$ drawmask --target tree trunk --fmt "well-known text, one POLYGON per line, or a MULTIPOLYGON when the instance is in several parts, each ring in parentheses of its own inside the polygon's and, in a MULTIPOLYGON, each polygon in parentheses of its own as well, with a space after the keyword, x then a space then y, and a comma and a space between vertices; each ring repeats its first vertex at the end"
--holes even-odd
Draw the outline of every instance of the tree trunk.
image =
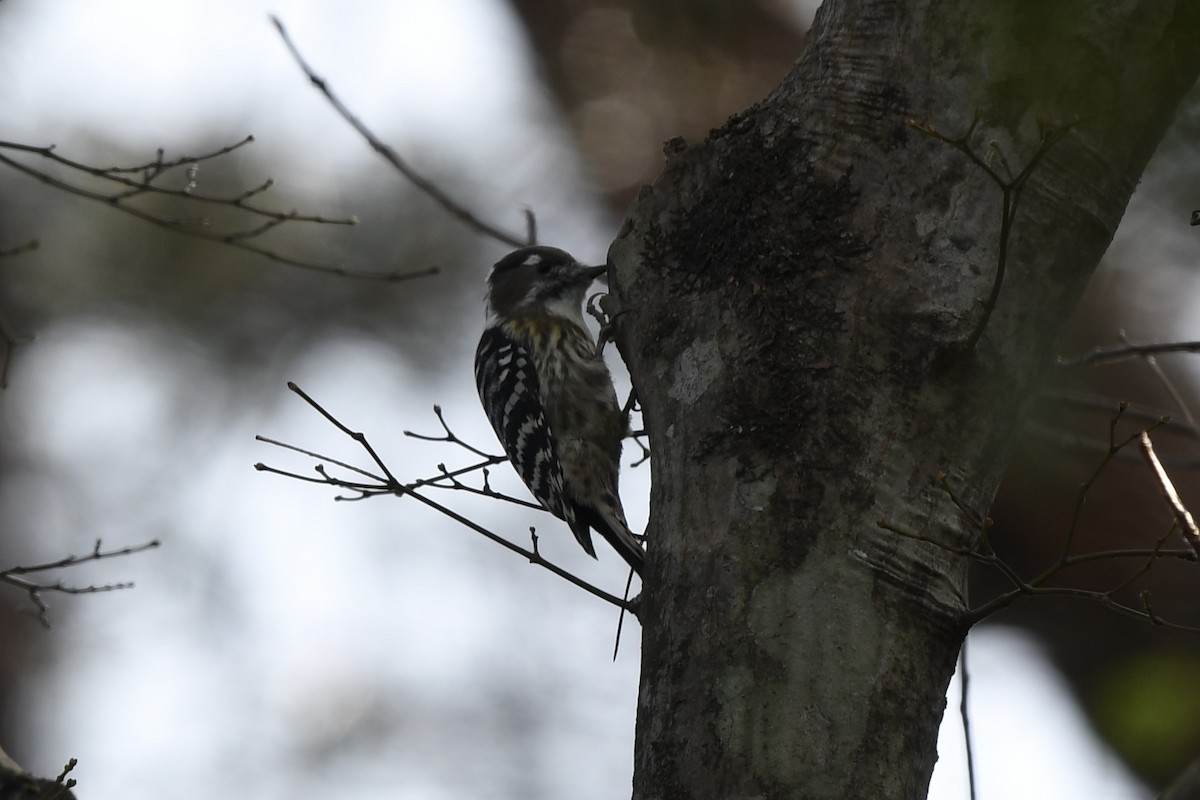
POLYGON ((846 0, 822 7, 802 58, 770 98, 730 120, 700 146, 669 145, 667 168, 641 194, 610 254, 617 271, 618 340, 642 404, 654 457, 649 560, 641 607, 643 658, 635 759, 634 798, 920 798, 926 795, 946 689, 964 631, 966 560, 958 551, 978 533, 953 500, 983 515, 994 493, 1025 405, 1064 323, 1118 224, 1138 177, 1200 65, 1200 8, 1192 3, 1074 0, 1052 3, 846 0), (985 320, 999 261, 1003 191, 961 151, 909 124, 930 125, 952 138, 967 133, 978 108, 980 122, 969 141, 1000 177, 1019 172, 1040 150, 1043 132, 1068 128, 1022 185, 995 308, 985 320), (944 471, 955 499, 936 479, 944 471))

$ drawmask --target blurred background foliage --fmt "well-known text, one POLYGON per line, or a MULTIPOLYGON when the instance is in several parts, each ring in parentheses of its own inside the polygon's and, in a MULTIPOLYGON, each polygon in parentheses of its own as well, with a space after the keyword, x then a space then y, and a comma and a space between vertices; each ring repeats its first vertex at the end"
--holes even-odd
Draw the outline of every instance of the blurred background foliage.
MULTIPOLYGON (((599 798, 627 786, 636 680, 636 639, 627 634, 623 668, 581 675, 577 660, 604 662, 613 620, 589 598, 564 603, 565 589, 461 536, 409 538, 395 523, 435 527, 438 521, 394 509, 310 511, 318 490, 271 484, 248 467, 262 458, 249 436, 282 427, 305 445, 325 434, 282 389, 285 380, 306 378, 343 403, 372 400, 353 422, 400 446, 402 428, 437 431, 427 407, 473 408, 469 370, 487 268, 506 248, 460 225, 378 160, 359 139, 297 131, 308 150, 261 141, 200 167, 199 184, 208 193, 235 193, 274 178, 264 206, 359 219, 357 227, 289 223, 264 237, 277 250, 381 272, 439 267, 434 277, 399 283, 347 279, 286 266, 154 227, 0 168, 0 250, 37 238, 39 249, 0 261, 0 315, 20 337, 0 415, 0 564, 32 563, 87 550, 98 536, 112 545, 161 537, 161 553, 83 570, 71 580, 104 582, 135 576, 143 585, 123 598, 49 599, 59 634, 49 636, 26 614, 15 590, 0 596, 0 744, 32 769, 53 775, 77 745, 66 732, 106 728, 60 719, 83 696, 121 687, 88 685, 100 673, 71 671, 69 664, 106 662, 148 636, 194 643, 171 656, 139 655, 153 674, 210 670, 181 688, 125 687, 181 714, 140 724, 167 739, 203 706, 207 682, 234 684, 234 705, 276 714, 182 771, 205 772, 212 763, 234 764, 218 783, 254 796, 324 796, 350 780, 330 767, 344 762, 365 781, 400 751, 410 796, 562 797, 565 786, 591 785, 599 798), (431 689, 427 677, 383 670, 398 649, 422 664, 440 651, 470 654, 463 684, 431 689), (346 627, 362 626, 371 655, 305 672, 293 662, 308 650, 337 651, 346 627), (234 667, 254 640, 271 643, 259 676, 249 680, 234 667), (266 747, 289 779, 269 789, 251 771, 266 747), (150 613, 150 620, 121 639, 113 608, 150 613), (616 742, 581 753, 604 724, 616 742), (328 613, 337 601, 360 607, 351 620, 328 613), (461 767, 486 746, 490 762, 461 767)), ((541 236, 587 259, 601 258, 630 198, 657 173, 664 139, 696 140, 772 90, 801 50, 814 4, 781 0, 511 0, 504 42, 527 59, 524 83, 465 132, 384 122, 375 131, 439 186, 494 223, 520 233, 524 207, 537 213, 541 236)), ((1200 752, 1200 694, 1186 677, 1200 669, 1200 637, 1139 622, 1085 602, 1037 599, 1020 602, 991 621, 1037 632, 1099 729, 1143 778, 1158 784, 1200 752)), ((1026 575, 1053 560, 1072 518, 1077 486, 1101 460, 1118 400, 1183 420, 1196 413, 1194 355, 1159 357, 1176 393, 1144 359, 1072 371, 1051 370, 993 514, 995 547, 1026 575)), ((1158 154, 1061 348, 1069 356, 1099 344, 1195 338, 1196 231, 1186 226, 1196 198, 1200 107, 1194 94, 1158 154)), ((1087 496, 1077 542, 1091 549, 1153 546, 1171 519, 1140 459, 1117 459, 1087 496)), ((21 130, 38 144, 68 141, 72 158, 98 165, 145 162, 144 130, 124 140, 53 102, 21 130)), ((1157 615, 1200 628, 1195 565, 1162 562, 1120 598, 1132 604, 1149 587, 1157 615)), ((229 145, 273 114, 239 105, 226 117, 211 107, 211 126, 156 140, 171 156, 229 145)), ((1196 434, 1169 428, 1155 435, 1187 503, 1200 501, 1196 434)), ((291 64, 287 82, 264 70, 272 94, 328 126, 341 125, 291 64)), ((345 38, 316 58, 297 24, 297 43, 354 107, 355 77, 336 73, 339 53, 360 58, 345 38)), ((1075 569, 1063 579, 1101 590, 1118 585, 1138 563, 1075 569)), ((31 4, 0 2, 0 43, 23 35, 31 4)), ((980 601, 1006 588, 994 574, 980 573, 972 593, 980 601)), ((251 47, 282 50, 262 16, 251 47)), ((490 449, 479 414, 464 410, 458 418, 490 449)), ((433 451, 409 471, 430 472, 445 451, 433 451)), ((166 779, 145 786, 188 797, 166 779)), ((1127 434, 1146 422, 1131 415, 1118 428, 1127 434)), ((196 212, 159 199, 164 214, 196 212)), ((109 714, 133 707, 126 698, 106 707, 109 714)))

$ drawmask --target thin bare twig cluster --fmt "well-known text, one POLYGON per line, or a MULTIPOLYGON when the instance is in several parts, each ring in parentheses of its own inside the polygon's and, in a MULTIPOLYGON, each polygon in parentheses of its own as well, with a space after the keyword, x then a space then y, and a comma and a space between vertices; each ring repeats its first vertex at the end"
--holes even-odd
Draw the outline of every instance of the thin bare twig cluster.
POLYGON ((79 566, 83 564, 136 554, 159 547, 161 543, 156 539, 141 544, 106 550, 102 548, 102 541, 97 539, 91 552, 81 556, 70 555, 51 562, 11 567, 0 571, 0 582, 24 591, 36 611, 38 619, 44 627, 50 628, 47 604, 42 596, 46 593, 56 593, 74 595, 102 593, 132 588, 134 584, 130 582, 79 585, 68 583, 60 578, 50 580, 42 575, 79 566))
MULTIPOLYGON (((1058 596, 1094 601, 1112 610, 1159 625, 1186 630, 1200 629, 1168 621, 1154 612, 1150 590, 1143 590, 1139 595, 1141 607, 1129 606, 1116 598, 1145 576, 1158 561, 1166 559, 1200 562, 1200 531, 1183 529, 1191 518, 1180 500, 1156 455, 1149 434, 1168 422, 1165 418, 1126 437, 1117 438, 1116 429, 1125 412, 1123 403, 1110 421, 1107 452, 1077 491, 1071 519, 1056 558, 1034 577, 1024 577, 994 551, 989 535, 993 521, 971 508, 951 485, 946 472, 938 474, 938 484, 974 533, 973 540, 955 551, 996 570, 1011 584, 1011 588, 997 597, 964 613, 963 622, 972 625, 1009 606, 1021 597, 1058 596), (1092 488, 1121 452, 1135 443, 1141 447, 1144 458, 1151 464, 1164 496, 1169 500, 1175 520, 1150 547, 1081 551, 1078 546, 1081 515, 1092 488), (1122 580, 1104 591, 1057 585, 1056 581, 1073 567, 1098 561, 1131 563, 1130 573, 1122 580), (1182 533, 1186 547, 1168 546, 1168 541, 1182 533)), ((904 529, 885 519, 878 521, 879 527, 907 537, 946 547, 932 538, 904 529)))
POLYGON ((352 493, 334 497, 341 501, 356 501, 384 495, 412 498, 465 527, 618 608, 634 611, 632 603, 599 588, 546 559, 540 552, 536 528, 530 527, 530 546, 526 548, 464 516, 430 497, 428 493, 438 491, 459 491, 495 499, 534 509, 542 509, 537 504, 496 491, 488 484, 488 468, 508 460, 503 456, 492 455, 461 440, 447 425, 439 407, 435 411, 444 434, 432 436, 405 432, 408 436, 425 441, 445 442, 468 452, 481 460, 464 467, 450 471, 443 463, 438 465, 438 474, 406 482, 397 479, 363 433, 351 429, 297 386, 289 382, 288 387, 337 429, 360 447, 372 462, 372 466, 364 467, 262 436, 256 437, 259 441, 306 456, 318 462, 310 475, 256 463, 254 469, 297 480, 329 486, 352 493), (480 473, 479 485, 464 483, 462 477, 480 473))
MULTIPOLYGON (((959 551, 1000 571, 1012 585, 1012 590, 967 613, 965 622, 973 623, 1027 595, 1064 595, 1093 599, 1119 612, 1135 615, 1157 624, 1169 624, 1153 613, 1149 592, 1143 592, 1141 609, 1119 603, 1114 597, 1145 574, 1157 559, 1174 557, 1196 562, 1200 556, 1200 532, 1175 492, 1163 464, 1156 455, 1149 434, 1168 420, 1163 415, 1135 434, 1118 441, 1115 437, 1116 424, 1130 408, 1123 402, 1110 424, 1108 444, 1100 464, 1078 490, 1074 512, 1058 558, 1040 574, 1026 580, 995 554, 988 537, 991 520, 968 507, 954 491, 945 472, 938 475, 938 483, 976 533, 975 541, 959 551), (1138 442, 1173 512, 1175 521, 1152 548, 1076 553, 1074 549, 1080 514, 1090 488, 1103 471, 1133 443, 1138 442), (1090 561, 1136 559, 1140 565, 1124 582, 1104 592, 1049 585, 1051 581, 1073 566, 1090 561), (1189 547, 1168 548, 1164 545, 1175 532, 1181 531, 1189 547)), ((994 142, 989 143, 987 155, 980 155, 972 142, 982 117, 977 111, 966 131, 957 137, 942 133, 932 125, 909 121, 909 127, 959 150, 1003 192, 996 261, 991 290, 982 304, 982 313, 964 345, 968 353, 978 343, 997 304, 1009 257, 1010 241, 1023 190, 1051 148, 1078 125, 1099 115, 1091 115, 1055 128, 1044 128, 1036 152, 1020 170, 1014 172, 994 142)), ((1196 422, 1188 412, 1180 394, 1153 360, 1156 353, 1200 351, 1200 343, 1190 342, 1138 345, 1124 342, 1118 347, 1098 348, 1083 356, 1059 359, 1058 368, 1068 369, 1134 357, 1146 359, 1185 413, 1188 430, 1197 430, 1196 422)), ((886 520, 879 520, 879 526, 905 536, 944 545, 914 532, 901 529, 886 520)), ((1089 398, 1077 402, 1102 402, 1089 398)))
MULTIPOLYGON (((1039 391, 1039 400, 1073 410, 1109 415, 1121 401, 1095 393, 1053 388, 1039 391)), ((1088 437, 1065 432, 1052 425, 1030 419, 1025 422, 1024 431, 1032 437, 1065 450, 1072 450, 1093 453, 1107 451, 1107 442, 1088 437)), ((1150 425, 1165 417, 1171 417, 1171 432, 1184 434, 1200 443, 1200 428, 1187 421, 1173 418, 1171 413, 1159 408, 1131 402, 1125 402, 1124 420, 1150 425)), ((1163 457, 1163 463, 1174 469, 1200 469, 1200 453, 1192 454, 1175 454, 1163 457)), ((1137 453, 1123 449, 1116 457, 1124 461, 1136 461, 1140 458, 1137 453)))
POLYGON ((1055 364, 1061 370, 1066 370, 1135 358, 1144 358, 1171 353, 1200 353, 1200 341, 1187 341, 1137 344, 1124 341, 1120 345, 1099 346, 1082 355, 1069 358, 1060 357, 1055 364))
POLYGON ((64 192, 97 202, 164 229, 249 252, 281 264, 349 277, 393 281, 426 276, 437 270, 379 272, 347 268, 344 264, 319 261, 281 252, 262 243, 264 235, 288 223, 335 225, 355 225, 358 220, 274 209, 261 204, 275 182, 269 178, 256 186, 233 193, 208 193, 199 188, 200 165, 222 158, 254 142, 253 135, 206 153, 167 159, 161 148, 149 162, 133 165, 95 166, 61 155, 53 145, 39 146, 0 140, 0 163, 64 192), (202 212, 192 216, 175 216, 143 206, 147 197, 170 198, 191 208, 218 207, 237 212, 243 221, 224 228, 202 212), (57 173, 39 164, 53 164, 57 173), (21 158, 19 154, 37 159, 21 158))
MULTIPOLYGON (((1154 612, 1149 589, 1139 593, 1140 608, 1119 603, 1114 597, 1147 574, 1158 560, 1167 559, 1195 562, 1200 560, 1200 529, 1178 493, 1163 461, 1155 450, 1150 433, 1168 422, 1168 414, 1122 402, 1109 424, 1108 441, 1102 445, 1104 457, 1088 479, 1080 486, 1063 546, 1054 562, 1031 579, 1024 579, 992 551, 988 535, 992 520, 972 512, 950 489, 945 473, 938 477, 943 489, 978 534, 973 546, 959 551, 1000 571, 1014 587, 1009 592, 970 612, 966 620, 972 623, 1007 606, 1022 596, 1056 595, 1096 601, 1109 608, 1161 625, 1195 632, 1200 629, 1169 622, 1154 612), (1175 521, 1151 548, 1073 553, 1082 509, 1094 483, 1115 459, 1141 459, 1147 464, 1175 521), (1132 562, 1131 570, 1125 579, 1105 591, 1098 591, 1047 586, 1048 581, 1055 579, 1077 564, 1101 561, 1132 562), (1120 419, 1133 419, 1144 425, 1138 432, 1118 441, 1114 430, 1120 419), (1165 543, 1178 532, 1186 546, 1167 548, 1165 543), (1137 453, 1128 445, 1137 442, 1137 453)), ((1200 442, 1200 429, 1182 394, 1155 359, 1160 354, 1200 352, 1200 342, 1134 344, 1120 332, 1120 345, 1097 347, 1080 356, 1058 358, 1056 364, 1062 371, 1138 358, 1149 365, 1185 418, 1170 425, 1200 442)), ((1042 398, 1092 411, 1111 410, 1115 401, 1094 395, 1060 390, 1042 391, 1042 398)), ((976 797, 967 697, 966 641, 959 662, 962 693, 960 707, 966 741, 971 797, 976 797)), ((1075 449, 1092 449, 1101 443, 1052 431, 1043 426, 1027 423, 1027 431, 1038 438, 1075 449)), ((1200 466, 1200 456, 1185 456, 1172 459, 1176 467, 1191 469, 1200 466)), ((881 521, 881 526, 906 536, 914 535, 881 521)))

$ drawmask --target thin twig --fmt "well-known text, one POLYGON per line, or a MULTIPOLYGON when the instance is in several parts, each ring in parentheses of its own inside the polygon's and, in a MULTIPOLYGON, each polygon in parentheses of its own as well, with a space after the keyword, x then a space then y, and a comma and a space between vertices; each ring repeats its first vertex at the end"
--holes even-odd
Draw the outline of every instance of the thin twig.
POLYGON ((1070 523, 1059 556, 1042 572, 1028 581, 994 552, 988 539, 991 520, 974 512, 951 487, 946 472, 939 473, 938 482, 955 507, 978 533, 976 540, 968 546, 950 545, 921 533, 904 529, 885 518, 877 521, 879 527, 910 539, 927 542, 995 569, 1011 584, 1012 589, 967 612, 962 621, 969 626, 1009 606, 1020 597, 1057 596, 1091 600, 1120 613, 1173 629, 1200 632, 1200 628, 1167 621, 1156 615, 1150 605, 1148 591, 1141 594, 1142 609, 1117 601, 1116 596, 1149 572, 1155 562, 1167 558, 1196 562, 1200 560, 1200 531, 1179 498, 1150 444, 1149 433, 1167 422, 1165 418, 1128 437, 1118 438, 1117 427, 1127 408, 1122 403, 1108 424, 1108 444, 1104 458, 1090 476, 1080 485, 1070 523), (1154 547, 1074 553, 1074 545, 1083 506, 1092 487, 1114 458, 1135 440, 1140 442, 1147 460, 1155 471, 1164 494, 1175 513, 1176 521, 1155 543, 1154 547), (1120 562, 1132 558, 1143 560, 1142 564, 1126 578, 1104 591, 1046 585, 1049 581, 1071 568, 1084 563, 1100 561, 1120 562), (1189 547, 1185 549, 1163 547, 1176 528, 1186 530, 1189 547))
MULTIPOLYGON (((1196 421, 1183 394, 1163 369, 1154 355, 1148 354, 1143 356, 1143 360, 1155 375, 1190 426, 1195 426, 1196 421)), ((1129 344, 1124 331, 1120 329, 1119 336, 1123 344, 1129 344)))
MULTIPOLYGON (((622 607, 619 613, 616 631, 614 641, 613 662, 615 663, 618 655, 624 617, 626 612, 626 608, 622 607)), ((629 596, 635 571, 630 568, 623 594, 623 599, 627 604, 629 601, 629 596)))
MULTIPOLYGON (((295 479, 351 489, 361 494, 359 499, 384 493, 412 498, 473 531, 595 596, 619 608, 635 612, 634 604, 596 587, 546 559, 538 552, 536 533, 532 531, 532 549, 523 548, 417 491, 413 484, 403 484, 398 481, 363 433, 349 428, 293 382, 289 382, 287 387, 342 433, 357 443, 374 463, 382 476, 375 484, 365 484, 348 482, 331 475, 320 464, 316 468, 319 478, 289 472, 260 463, 255 465, 255 469, 295 479)), ((292 445, 287 445, 262 437, 257 437, 262 441, 352 470, 356 474, 373 477, 372 473, 292 445)))
MULTIPOLYGON (((1066 389, 1043 389, 1038 392, 1038 400, 1105 414, 1105 418, 1110 418, 1114 408, 1122 403, 1119 399, 1096 394, 1092 392, 1074 391, 1066 389)), ((1170 417, 1169 412, 1159 408, 1125 401, 1124 418, 1147 423, 1156 423, 1165 417, 1170 417)), ((1192 435, 1200 435, 1197 430, 1175 421, 1172 429, 1181 430, 1192 435)))
POLYGON ((403 434, 408 437, 424 441, 437 442, 445 442, 454 444, 482 458, 488 459, 492 463, 500 463, 506 459, 501 456, 495 456, 483 450, 468 444, 462 440, 451 430, 446 422, 440 405, 434 404, 433 410, 444 432, 443 436, 435 436, 419 434, 404 429, 403 434))
MULTIPOLYGON (((61 191, 108 206, 142 221, 173 232, 239 249, 281 264, 351 278, 394 282, 425 277, 438 273, 437 267, 407 272, 394 271, 385 273, 349 268, 342 264, 324 262, 288 255, 251 241, 256 237, 284 222, 346 225, 355 223, 354 219, 338 219, 300 213, 295 211, 279 212, 251 205, 246 200, 270 187, 270 182, 232 197, 206 196, 187 189, 166 189, 147 182, 138 182, 117 173, 135 171, 134 167, 103 169, 91 167, 57 155, 51 147, 40 147, 0 141, 0 149, 17 150, 38 155, 73 169, 126 186, 126 190, 114 194, 88 189, 57 177, 0 153, 0 163, 61 191), (135 207, 128 200, 150 193, 172 196, 184 202, 217 204, 273 220, 274 224, 230 231, 212 229, 210 221, 204 218, 183 219, 166 217, 135 207)), ((207 156, 214 157, 252 140, 249 138, 207 156)), ((159 162, 162 168, 177 166, 176 162, 159 162)), ((145 179, 152 180, 158 173, 145 179)))
POLYGON ((49 788, 54 789, 53 794, 45 795, 45 800, 59 800, 59 798, 64 797, 77 785, 76 779, 67 777, 70 772, 74 770, 78 763, 77 759, 72 756, 68 761, 53 783, 49 788))
POLYGON ((969 677, 967 662, 967 639, 964 638, 960 649, 959 662, 960 684, 960 700, 959 711, 962 722, 969 784, 969 795, 972 800, 976 800, 977 795, 973 748, 968 703, 969 677))
POLYGON ((1058 369, 1063 370, 1114 362, 1131 358, 1158 355, 1169 353, 1200 353, 1200 341, 1184 341, 1180 342, 1142 344, 1126 343, 1119 345, 1097 347, 1086 353, 1075 357, 1059 357, 1055 365, 1058 369))
MULTIPOLYGON (((1076 534, 1082 515, 1083 508, 1091 488, 1108 467, 1111 462, 1124 448, 1137 439, 1142 432, 1132 435, 1117 443, 1116 438, 1116 426, 1128 408, 1128 403, 1121 402, 1109 423, 1109 444, 1104 456, 1093 472, 1078 488, 1072 516, 1060 555, 1056 562, 1041 575, 1031 581, 1034 586, 1040 585, 1059 570, 1071 555, 1076 534)), ((1162 418, 1155 424, 1145 430, 1152 430, 1166 423, 1166 418, 1162 418)))
MULTIPOLYGON (((1053 427, 1027 421, 1024 427, 1026 434, 1046 444, 1062 450, 1079 450, 1089 454, 1102 453, 1107 450, 1107 445, 1092 438, 1065 433, 1053 427)), ((1187 470, 1200 469, 1200 455, 1164 457, 1164 464, 1170 468, 1187 470)), ((1116 459, 1123 461, 1142 461, 1140 454, 1123 451, 1117 454, 1116 459)), ((1186 424, 1171 428, 1174 431, 1186 430, 1186 424)))
POLYGON ((1181 500, 1170 478, 1156 455, 1149 435, 1144 431, 1140 437, 1140 444, 1143 455, 1154 474, 1164 498, 1170 507, 1185 540, 1200 557, 1200 531, 1192 515, 1181 500))
POLYGON ((1119 603, 1106 593, 1089 590, 1066 587, 1038 587, 1036 588, 1016 588, 972 610, 964 616, 963 622, 970 626, 1011 605, 1018 598, 1023 596, 1036 597, 1065 597, 1097 602, 1102 606, 1116 612, 1169 629, 1200 633, 1200 627, 1171 622, 1155 615, 1148 608, 1138 609, 1119 603))
POLYGON ((1155 552, 1146 558, 1140 568, 1133 572, 1124 580, 1106 590, 1105 596, 1112 597, 1123 591, 1142 577, 1150 572, 1155 563, 1159 558, 1157 551, 1161 549, 1167 540, 1175 531, 1177 526, 1173 523, 1164 534, 1157 540, 1154 548, 1155 552))
POLYGON ((37 612, 38 621, 47 629, 51 627, 48 615, 48 607, 41 595, 45 592, 56 592, 62 594, 78 595, 109 592, 132 588, 133 582, 124 582, 99 585, 75 586, 67 584, 60 580, 53 582, 42 582, 24 576, 77 566, 85 563, 131 555, 160 547, 160 541, 156 539, 145 543, 103 551, 101 540, 97 539, 91 552, 82 556, 69 555, 54 561, 22 566, 16 566, 0 571, 0 581, 24 591, 37 612))
POLYGON ((38 146, 0 140, 0 149, 20 151, 37 155, 74 170, 127 187, 131 191, 118 197, 130 197, 142 194, 156 194, 203 203, 234 207, 252 214, 281 222, 290 221, 347 226, 358 225, 356 217, 339 218, 304 214, 293 211, 283 212, 252 205, 246 201, 269 190, 275 184, 270 178, 258 186, 231 196, 209 195, 192 190, 163 187, 152 183, 162 173, 186 165, 195 165, 203 161, 220 157, 255 141, 253 134, 240 141, 198 157, 187 156, 168 162, 161 161, 163 150, 158 150, 158 160, 146 165, 127 167, 96 167, 59 155, 53 146, 38 146), (143 173, 141 181, 126 176, 143 173))
POLYGON ((1064 560, 1064 567, 1070 567, 1089 562, 1109 560, 1113 561, 1132 558, 1173 559, 1191 562, 1196 562, 1200 559, 1192 548, 1175 548, 1165 549, 1161 547, 1153 548, 1132 548, 1117 550, 1107 550, 1073 555, 1064 560))
POLYGON ((312 84, 320 91, 341 117, 353 127, 368 144, 420 191, 440 205, 447 213, 483 235, 513 247, 521 247, 531 243, 536 238, 536 226, 531 212, 526 211, 527 234, 524 239, 485 222, 438 187, 435 183, 416 172, 396 151, 376 136, 332 91, 325 80, 317 75, 301 54, 278 17, 271 15, 270 20, 274 24, 290 54, 312 84))
MULTIPOLYGON (((312 458, 325 461, 347 470, 357 473, 374 481, 383 483, 385 479, 371 472, 342 461, 336 460, 309 450, 260 435, 256 435, 255 440, 298 453, 312 458)), ((261 468, 272 471, 264 466, 261 468)), ((257 470, 260 465, 256 465, 257 470)))

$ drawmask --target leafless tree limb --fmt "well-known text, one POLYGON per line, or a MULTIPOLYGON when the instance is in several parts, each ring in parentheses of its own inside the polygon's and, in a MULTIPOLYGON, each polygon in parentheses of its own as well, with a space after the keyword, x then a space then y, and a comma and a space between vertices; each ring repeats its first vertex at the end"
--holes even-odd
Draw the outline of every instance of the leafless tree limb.
POLYGON ((125 582, 97 585, 75 586, 60 580, 49 582, 37 580, 28 576, 74 567, 86 563, 136 554, 159 547, 161 542, 156 539, 141 544, 103 551, 101 540, 97 539, 91 552, 82 556, 69 555, 55 561, 23 566, 16 566, 0 571, 0 582, 24 590, 37 612, 38 619, 44 627, 49 628, 48 607, 41 594, 47 592, 76 595, 107 592, 133 588, 133 583, 125 582))
MULTIPOLYGON (((1159 363, 1156 355, 1149 354, 1142 356, 1144 361, 1167 392, 1176 407, 1190 426, 1195 427, 1196 420, 1183 393, 1159 363)), ((1129 344, 1123 330, 1118 333, 1123 343, 1129 344)))
POLYGON ((326 99, 343 119, 351 125, 370 146, 421 192, 433 200, 454 218, 481 234, 512 247, 520 247, 536 243, 536 223, 532 211, 526 210, 526 239, 522 238, 486 222, 451 197, 433 182, 420 174, 393 149, 378 137, 335 95, 325 79, 318 76, 299 51, 279 18, 273 15, 269 18, 280 35, 290 54, 312 84, 326 99))
POLYGON ((500 463, 505 460, 503 456, 497 456, 491 455, 480 449, 470 445, 461 440, 457 435, 452 432, 445 420, 440 405, 434 404, 433 410, 443 430, 443 435, 435 436, 420 434, 407 430, 403 431, 404 435, 418 440, 436 442, 447 442, 458 446, 475 455, 488 459, 490 463, 500 463))
POLYGON ((1059 357, 1055 365, 1058 369, 1066 370, 1135 358, 1171 353, 1200 353, 1200 341, 1185 341, 1175 342, 1140 344, 1126 343, 1110 346, 1097 347, 1087 353, 1073 357, 1059 357))
POLYGON ((1156 540, 1154 547, 1076 552, 1076 541, 1083 507, 1094 483, 1124 449, 1134 442, 1139 442, 1155 429, 1167 422, 1163 419, 1127 437, 1117 438, 1116 429, 1126 410, 1126 404, 1121 404, 1109 423, 1107 451, 1094 471, 1080 486, 1071 518, 1058 557, 1038 575, 1028 579, 1019 574, 993 550, 989 536, 993 520, 972 510, 950 485, 948 475, 944 472, 937 477, 941 489, 975 532, 975 539, 962 546, 949 547, 933 538, 898 526, 886 519, 879 520, 878 525, 884 530, 951 550, 997 570, 1012 585, 1012 589, 966 613, 963 622, 971 625, 1008 606, 1021 597, 1053 596, 1072 597, 1096 602, 1116 612, 1175 629, 1200 632, 1200 628, 1166 621, 1153 612, 1148 591, 1140 593, 1141 609, 1121 602, 1115 596, 1146 574, 1157 561, 1167 559, 1200 562, 1200 551, 1192 548, 1166 548, 1166 543, 1180 526, 1176 522, 1156 540), (1132 560, 1139 566, 1124 579, 1105 591, 1048 585, 1050 581, 1081 564, 1100 561, 1120 562, 1132 560))
POLYGON ((1171 510, 1186 542, 1190 545, 1196 556, 1200 559, 1200 531, 1192 515, 1180 498, 1173 483, 1156 454, 1148 433, 1142 432, 1139 442, 1143 456, 1154 474, 1163 496, 1171 510))
MULTIPOLYGON (((355 497, 337 496, 337 500, 359 500, 385 494, 412 498, 508 550, 547 570, 589 593, 617 607, 636 614, 636 601, 624 600, 589 583, 546 559, 538 550, 536 531, 531 528, 531 550, 516 544, 419 492, 418 488, 456 488, 448 485, 437 486, 436 481, 477 469, 485 469, 490 460, 452 473, 445 471, 440 476, 402 484, 394 475, 363 433, 352 430, 297 386, 289 381, 288 387, 341 432, 359 445, 374 464, 374 468, 365 469, 301 448, 262 437, 256 437, 261 441, 305 455, 321 462, 314 468, 316 476, 297 473, 269 466, 261 462, 254 465, 256 470, 307 482, 326 485, 355 492, 355 497), (332 464, 368 480, 348 479, 331 474, 324 463, 332 464)), ((447 438, 435 437, 439 441, 452 441, 447 438)), ((453 436, 447 427, 447 436, 453 436)), ((474 448, 462 445, 473 452, 474 448)))
MULTIPOLYGON (((1158 408, 1143 405, 1093 393, 1058 389, 1043 389, 1039 394, 1039 399, 1048 402, 1103 414, 1107 417, 1111 416, 1113 408, 1124 404, 1123 418, 1150 424, 1159 423, 1162 419, 1172 417, 1171 412, 1158 408)), ((1200 430, 1189 423, 1171 419, 1172 430, 1186 433, 1190 436, 1200 438, 1200 430)))
POLYGON ((959 656, 960 697, 959 712, 963 727, 970 800, 976 800, 977 795, 973 745, 968 704, 970 674, 968 669, 967 658, 968 642, 964 637, 959 656))
POLYGON ((106 205, 145 222, 174 232, 243 250, 282 264, 347 277, 394 282, 428 276, 437 272, 436 268, 405 272, 381 272, 353 269, 338 263, 330 263, 288 255, 258 243, 257 239, 268 231, 287 223, 346 225, 358 224, 355 218, 333 218, 294 211, 277 211, 251 202, 274 186, 270 178, 258 186, 229 195, 212 195, 197 191, 197 172, 199 164, 225 155, 254 141, 252 135, 207 154, 165 160, 161 148, 153 161, 131 166, 96 167, 59 155, 53 146, 38 146, 0 140, 0 163, 50 186, 82 198, 106 205), (147 196, 169 197, 185 203, 226 207, 250 216, 264 218, 266 222, 232 230, 217 229, 209 218, 175 218, 141 208, 130 201, 147 196), (5 153, 32 155, 65 168, 73 175, 85 175, 111 185, 112 189, 96 190, 69 179, 61 178, 5 153), (169 188, 156 183, 163 175, 183 169, 185 184, 180 188, 169 188))

